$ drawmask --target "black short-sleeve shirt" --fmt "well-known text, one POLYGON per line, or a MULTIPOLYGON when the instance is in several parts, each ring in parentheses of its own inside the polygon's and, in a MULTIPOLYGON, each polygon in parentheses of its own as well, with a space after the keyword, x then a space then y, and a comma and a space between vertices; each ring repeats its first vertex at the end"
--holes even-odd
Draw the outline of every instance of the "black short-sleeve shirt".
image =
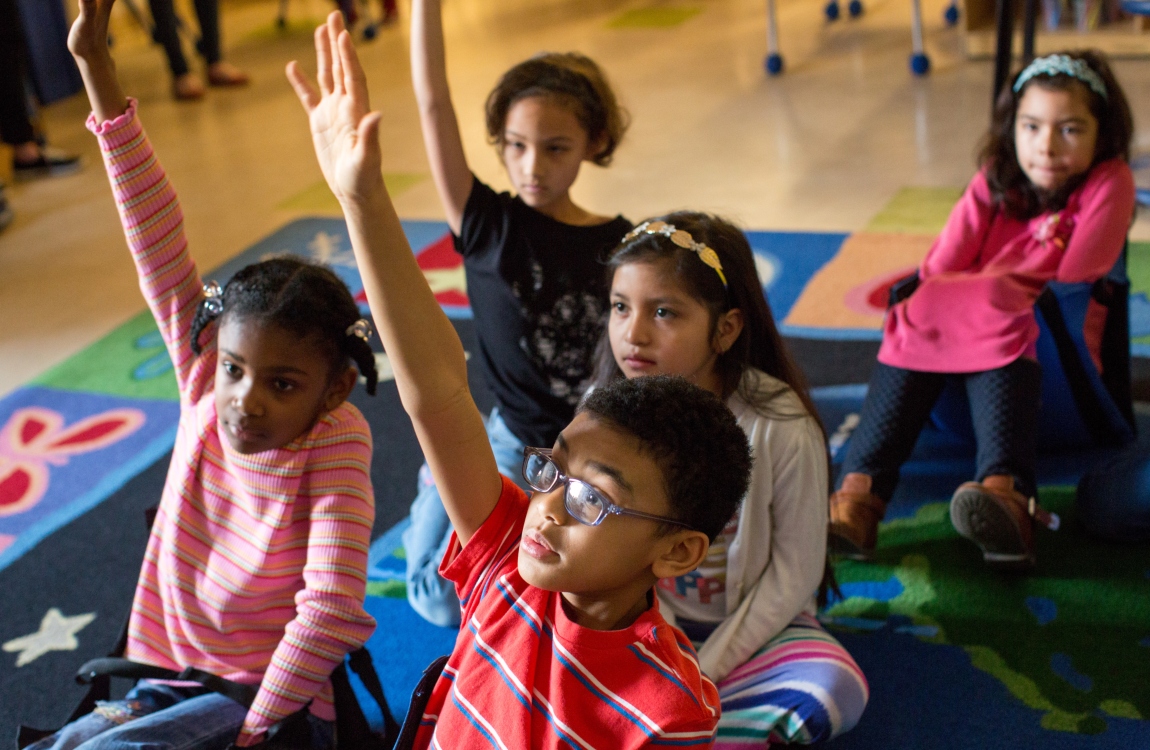
POLYGON ((604 258, 633 226, 621 216, 598 226, 575 226, 562 223, 534 210, 508 193, 497 193, 476 178, 464 211, 460 235, 454 239, 457 251, 463 255, 468 294, 475 319, 481 365, 501 414, 514 435, 529 446, 551 447, 559 432, 571 421, 575 407, 590 379, 594 351, 604 326, 607 298, 604 258))

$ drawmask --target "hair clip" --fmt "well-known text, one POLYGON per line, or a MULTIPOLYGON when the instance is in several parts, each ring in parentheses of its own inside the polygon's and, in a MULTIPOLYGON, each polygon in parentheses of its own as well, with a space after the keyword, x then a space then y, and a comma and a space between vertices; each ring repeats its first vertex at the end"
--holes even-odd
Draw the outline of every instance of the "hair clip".
POLYGON ((218 282, 213 279, 203 284, 203 291, 205 298, 204 304, 207 312, 214 316, 220 315, 223 311, 224 307, 223 298, 223 290, 218 282))
POLYGON ((364 342, 368 342, 374 333, 374 329, 372 323, 368 319, 360 318, 348 327, 345 332, 345 335, 353 335, 363 340, 364 342))
POLYGON ((718 254, 711 248, 702 243, 695 241, 691 234, 663 221, 645 222, 634 228, 623 239, 624 243, 632 241, 643 234, 656 234, 666 237, 679 247, 695 252, 704 263, 716 271, 726 289, 728 285, 718 254))
POLYGON ((1013 86, 1013 92, 1018 93, 1028 81, 1039 75, 1053 76, 1058 75, 1065 75, 1076 79, 1084 83, 1105 100, 1108 100, 1108 93, 1105 84, 1099 75, 1085 60, 1068 56, 1064 54, 1053 54, 1045 57, 1036 58, 1020 73, 1013 86))

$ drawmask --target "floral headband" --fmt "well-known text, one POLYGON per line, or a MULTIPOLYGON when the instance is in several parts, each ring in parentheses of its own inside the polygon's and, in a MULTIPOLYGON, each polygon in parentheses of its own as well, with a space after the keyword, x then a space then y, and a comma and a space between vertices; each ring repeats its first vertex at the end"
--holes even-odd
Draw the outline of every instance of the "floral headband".
POLYGON ((1018 93, 1024 85, 1036 76, 1041 75, 1051 76, 1058 75, 1065 75, 1076 79, 1084 83, 1105 100, 1108 100, 1108 93, 1102 78, 1084 60, 1073 58, 1064 54, 1053 54, 1045 57, 1037 58, 1030 63, 1019 75, 1013 86, 1013 92, 1018 93))
POLYGON ((715 270, 726 289, 728 285, 718 254, 711 248, 694 240, 691 234, 663 221, 645 222, 631 230, 623 239, 624 243, 631 242, 643 234, 652 235, 657 234, 669 238, 676 246, 695 252, 704 263, 715 270))
MULTIPOLYGON (((203 284, 204 301, 203 305, 211 318, 215 318, 221 315, 224 309, 223 290, 220 284, 213 279, 203 284)), ((360 318, 345 329, 345 336, 354 336, 368 342, 374 333, 374 328, 370 320, 364 318, 360 318)))

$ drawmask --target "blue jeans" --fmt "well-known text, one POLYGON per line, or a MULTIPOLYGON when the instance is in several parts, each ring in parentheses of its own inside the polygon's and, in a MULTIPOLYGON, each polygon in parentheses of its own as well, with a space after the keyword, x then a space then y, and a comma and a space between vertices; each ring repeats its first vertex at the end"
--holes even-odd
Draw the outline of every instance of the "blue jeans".
MULTIPOLYGON (((407 598, 413 609, 429 622, 443 627, 458 627, 461 619, 460 606, 453 583, 442 578, 438 571, 452 534, 452 528, 437 488, 431 478, 428 466, 424 464, 420 470, 419 489, 410 511, 411 522, 402 537, 407 563, 406 578, 407 598)), ((494 408, 486 421, 486 428, 499 471, 524 489, 528 490, 522 478, 523 443, 512 433, 498 412, 498 408, 494 408)))
MULTIPOLYGON (((30 745, 26 750, 224 750, 236 740, 249 709, 228 698, 202 688, 186 688, 141 681, 120 701, 101 701, 93 712, 67 725, 57 732, 30 745)), ((312 731, 312 750, 330 750, 333 746, 333 723, 308 715, 312 731)))

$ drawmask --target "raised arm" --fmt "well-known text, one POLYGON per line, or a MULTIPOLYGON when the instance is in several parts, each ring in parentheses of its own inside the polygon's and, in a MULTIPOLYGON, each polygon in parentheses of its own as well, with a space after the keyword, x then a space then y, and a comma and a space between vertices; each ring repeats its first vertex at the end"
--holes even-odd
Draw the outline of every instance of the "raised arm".
POLYGON ((458 124, 447 81, 440 0, 413 0, 411 35, 411 70, 425 146, 433 177, 452 232, 458 235, 461 230, 463 213, 472 188, 473 176, 466 160, 458 124))
POLYGON ((83 79, 97 125, 116 118, 127 110, 128 102, 119 84, 113 60, 108 49, 108 26, 113 0, 79 0, 78 16, 70 29, 68 46, 73 55, 83 79))
POLYGON ((316 33, 318 92, 312 87, 295 62, 288 64, 288 75, 308 115, 317 156, 327 182, 343 208, 356 258, 376 325, 392 365, 399 394, 414 428, 460 542, 465 544, 495 508, 503 485, 485 431, 482 417, 469 391, 463 347, 453 327, 435 300, 409 246, 382 180, 378 136, 379 114, 369 111, 365 76, 338 11, 316 33))
POLYGON ((70 31, 68 45, 80 69, 93 110, 88 126, 96 133, 126 237, 139 277, 140 287, 161 332, 174 367, 181 396, 190 401, 198 400, 214 372, 215 356, 197 357, 191 347, 192 322, 202 297, 202 281, 187 250, 181 209, 175 192, 154 155, 147 138, 119 84, 108 46, 108 21, 114 0, 79 0, 79 14, 70 31))

